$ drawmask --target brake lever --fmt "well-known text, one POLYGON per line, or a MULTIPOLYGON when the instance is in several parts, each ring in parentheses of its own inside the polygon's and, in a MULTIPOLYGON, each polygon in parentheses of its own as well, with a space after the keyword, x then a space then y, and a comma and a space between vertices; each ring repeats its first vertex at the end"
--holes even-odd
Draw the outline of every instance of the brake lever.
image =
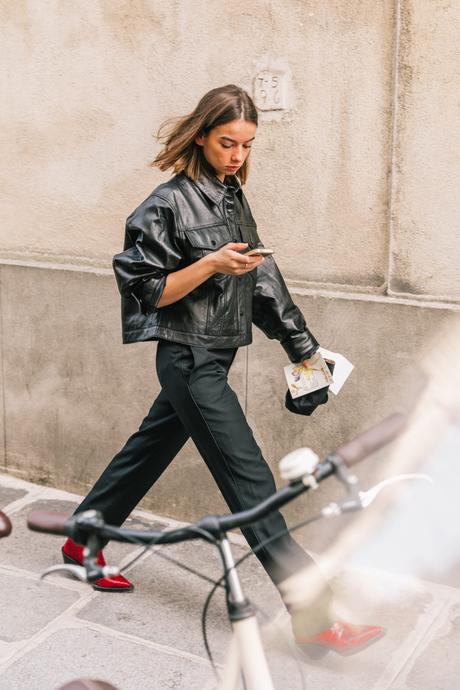
POLYGON ((356 490, 353 495, 341 502, 333 502, 322 509, 321 514, 325 517, 330 517, 339 515, 346 512, 354 512, 368 507, 387 486, 402 481, 414 479, 427 481, 432 484, 433 480, 429 475, 417 473, 411 473, 409 474, 403 474, 394 476, 381 481, 366 491, 356 490))
POLYGON ((40 577, 41 581, 49 575, 59 573, 86 583, 90 583, 101 578, 108 578, 116 576, 120 574, 120 569, 116 566, 99 566, 87 568, 83 566, 77 565, 64 564, 52 566, 43 572, 40 577))
POLYGON ((68 577, 74 579, 84 582, 88 581, 87 575, 85 567, 77 565, 69 565, 64 564, 52 566, 45 570, 40 576, 40 581, 44 580, 47 576, 58 573, 63 574, 68 577))
POLYGON ((366 491, 359 491, 359 497, 362 507, 364 508, 370 505, 376 498, 381 491, 389 485, 398 482, 412 479, 416 480, 418 479, 427 481, 433 485, 433 479, 428 474, 412 473, 408 473, 394 476, 383 480, 366 491))

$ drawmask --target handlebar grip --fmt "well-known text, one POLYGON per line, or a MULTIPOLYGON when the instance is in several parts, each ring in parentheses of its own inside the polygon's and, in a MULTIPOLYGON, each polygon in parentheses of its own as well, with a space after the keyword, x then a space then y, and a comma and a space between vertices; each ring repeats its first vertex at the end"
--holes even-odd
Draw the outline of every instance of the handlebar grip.
POLYGON ((350 441, 342 445, 336 450, 336 454, 340 456, 346 465, 350 467, 390 442, 402 431, 406 424, 406 416, 400 413, 394 413, 350 441))
POLYGON ((117 690, 114 686, 104 681, 99 681, 88 679, 77 679, 63 686, 61 686, 59 690, 117 690))
POLYGON ((1 511, 0 512, 0 538, 7 537, 11 533, 12 529, 12 525, 10 520, 8 516, 1 511))
POLYGON ((69 516, 55 513, 37 510, 30 513, 27 519, 27 525, 30 530, 38 532, 59 535, 66 535, 66 525, 69 519, 69 516))

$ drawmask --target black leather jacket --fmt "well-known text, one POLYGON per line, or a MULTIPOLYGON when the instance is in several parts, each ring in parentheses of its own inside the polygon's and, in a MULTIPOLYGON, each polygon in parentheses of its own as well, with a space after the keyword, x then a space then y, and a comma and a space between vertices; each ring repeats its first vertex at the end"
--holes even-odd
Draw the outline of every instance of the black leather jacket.
POLYGON ((217 177, 204 175, 195 183, 182 172, 156 188, 149 196, 127 219, 124 250, 113 257, 113 266, 122 300, 122 330, 124 343, 163 339, 193 345, 221 348, 245 346, 252 341, 251 324, 255 324, 270 338, 278 339, 293 363, 310 356, 318 348, 318 343, 308 329, 302 314, 293 302, 273 257, 268 257, 254 271, 238 276, 217 273, 177 302, 161 308, 156 307, 164 288, 167 275, 188 265, 231 241, 243 241, 254 247, 261 244, 250 208, 236 177, 226 177, 224 185, 217 177))

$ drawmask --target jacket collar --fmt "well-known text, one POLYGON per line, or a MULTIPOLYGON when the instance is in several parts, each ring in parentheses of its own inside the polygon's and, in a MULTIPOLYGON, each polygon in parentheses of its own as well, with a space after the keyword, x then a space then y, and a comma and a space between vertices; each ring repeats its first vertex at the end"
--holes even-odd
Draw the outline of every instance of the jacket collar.
POLYGON ((195 183, 199 188, 210 200, 216 204, 220 204, 225 194, 229 188, 233 189, 239 196, 241 201, 242 190, 238 178, 234 175, 226 176, 223 184, 215 175, 203 173, 195 183))

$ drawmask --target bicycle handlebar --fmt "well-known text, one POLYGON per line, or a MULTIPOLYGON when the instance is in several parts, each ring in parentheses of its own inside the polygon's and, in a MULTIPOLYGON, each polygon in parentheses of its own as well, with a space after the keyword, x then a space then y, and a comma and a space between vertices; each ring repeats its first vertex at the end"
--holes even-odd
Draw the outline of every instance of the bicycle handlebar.
POLYGON ((352 466, 390 442, 402 431, 406 424, 406 417, 400 413, 396 413, 391 415, 348 442, 342 445, 336 450, 336 454, 343 460, 348 467, 352 466))
MULTIPOLYGON (((117 528, 105 525, 99 513, 89 511, 75 515, 70 518, 61 515, 34 510, 29 516, 27 522, 29 528, 34 531, 69 536, 73 538, 84 533, 96 533, 103 539, 111 539, 116 541, 149 544, 153 542, 157 544, 175 543, 210 536, 214 537, 232 529, 243 527, 265 517, 272 511, 285 505, 296 497, 310 488, 302 478, 284 487, 261 503, 248 510, 229 515, 204 517, 194 524, 187 527, 163 532, 155 531, 143 531, 117 528)), ((406 420, 402 414, 397 413, 388 417, 347 443, 339 447, 335 453, 328 455, 324 461, 317 465, 313 475, 316 481, 320 482, 337 471, 337 457, 350 467, 391 441, 402 431, 406 420)))
POLYGON ((77 679, 60 687, 59 690, 117 690, 114 686, 104 681, 100 681, 89 679, 77 679))
POLYGON ((66 533, 66 527, 69 517, 61 514, 38 510, 30 513, 27 519, 27 525, 30 530, 38 532, 64 536, 66 533))

